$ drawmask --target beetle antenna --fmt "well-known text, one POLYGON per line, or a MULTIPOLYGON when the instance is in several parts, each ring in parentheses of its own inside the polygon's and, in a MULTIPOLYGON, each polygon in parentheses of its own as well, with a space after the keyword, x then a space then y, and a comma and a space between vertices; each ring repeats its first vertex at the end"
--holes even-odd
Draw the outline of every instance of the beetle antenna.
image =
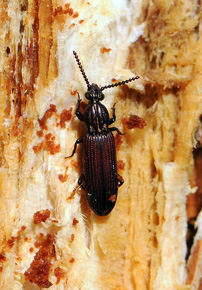
POLYGON ((100 90, 102 91, 108 88, 110 88, 123 85, 129 82, 133 81, 140 78, 138 77, 140 76, 136 76, 136 77, 131 78, 127 80, 113 84, 101 87, 100 90))
POLYGON ((78 56, 76 52, 77 51, 73 51, 73 53, 75 57, 77 63, 81 72, 86 83, 88 88, 90 87, 90 84, 88 79, 82 66, 78 56))

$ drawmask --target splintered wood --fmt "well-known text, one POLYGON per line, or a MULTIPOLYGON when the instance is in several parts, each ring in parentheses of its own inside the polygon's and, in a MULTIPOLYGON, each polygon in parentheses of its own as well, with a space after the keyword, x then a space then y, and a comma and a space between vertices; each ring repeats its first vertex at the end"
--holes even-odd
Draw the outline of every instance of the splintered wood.
POLYGON ((201 161, 200 156, 202 100, 202 58, 201 3, 188 0, 176 1, 161 0, 153 2, 144 1, 104 1, 70 1, 30 0, 10 1, 0 0, 0 69, 0 128, 0 289, 5 290, 32 289, 37 290, 43 288, 71 290, 197 290, 201 289, 202 250, 201 207, 201 161), (124 178, 124 184, 119 189, 116 205, 111 213, 105 217, 96 216, 90 209, 83 189, 78 186, 77 181, 82 172, 82 149, 78 147, 76 154, 70 159, 66 157, 71 155, 75 140, 85 135, 85 127, 75 116, 78 94, 82 100, 81 105, 82 113, 86 106, 85 92, 87 88, 73 56, 73 50, 77 51, 90 83, 96 83, 101 87, 138 76, 139 80, 106 91, 103 103, 109 111, 116 102, 116 127, 126 134, 122 135, 114 134, 117 150, 118 172, 124 178), (187 249, 188 224, 197 233, 187 249))

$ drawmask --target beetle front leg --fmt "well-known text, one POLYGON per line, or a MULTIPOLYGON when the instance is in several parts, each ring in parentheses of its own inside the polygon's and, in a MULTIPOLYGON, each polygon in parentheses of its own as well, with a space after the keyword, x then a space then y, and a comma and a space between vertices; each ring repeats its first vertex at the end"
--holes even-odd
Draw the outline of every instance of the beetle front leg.
POLYGON ((80 110, 80 105, 81 99, 79 94, 77 91, 78 96, 77 107, 76 111, 76 115, 80 121, 84 121, 83 115, 80 111, 79 108, 80 110))
POLYGON ((115 122, 116 120, 115 107, 116 103, 116 101, 111 109, 112 109, 112 118, 109 119, 108 124, 109 125, 115 122))
POLYGON ((77 147, 77 145, 83 142, 83 138, 78 138, 80 139, 77 139, 74 145, 73 151, 71 155, 67 157, 64 158, 66 159, 71 157, 75 154, 77 147))
POLYGON ((81 188, 85 190, 85 185, 81 184, 84 182, 85 182, 85 177, 83 173, 82 173, 78 180, 78 185, 82 187, 81 188))
POLYGON ((119 129, 115 127, 111 127, 110 129, 109 127, 109 131, 118 131, 116 132, 120 135, 124 135, 126 133, 122 133, 119 129))

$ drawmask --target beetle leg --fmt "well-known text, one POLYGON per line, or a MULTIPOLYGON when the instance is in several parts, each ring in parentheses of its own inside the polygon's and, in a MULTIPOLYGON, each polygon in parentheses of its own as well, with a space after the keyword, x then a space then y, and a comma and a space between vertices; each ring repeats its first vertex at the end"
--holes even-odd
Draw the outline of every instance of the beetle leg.
POLYGON ((117 174, 118 185, 119 187, 123 185, 124 181, 123 177, 121 175, 117 174))
POLYGON ((119 129, 115 127, 111 127, 110 129, 109 127, 109 131, 118 131, 116 132, 120 135, 124 135, 126 133, 122 133, 119 129))
POLYGON ((77 139, 74 145, 73 151, 71 155, 67 157, 64 158, 66 159, 71 157, 75 154, 77 147, 77 145, 83 142, 83 138, 78 138, 80 139, 77 139))
POLYGON ((82 173, 78 180, 78 185, 82 187, 81 188, 85 190, 85 185, 81 184, 84 182, 85 182, 85 177, 83 173, 82 173))
POLYGON ((76 115, 80 121, 84 121, 83 115, 80 111, 79 112, 81 99, 79 94, 77 91, 78 96, 77 107, 76 111, 76 115))
POLYGON ((111 109, 112 109, 112 118, 109 119, 108 124, 109 125, 115 122, 116 120, 115 107, 116 103, 116 101, 111 109))

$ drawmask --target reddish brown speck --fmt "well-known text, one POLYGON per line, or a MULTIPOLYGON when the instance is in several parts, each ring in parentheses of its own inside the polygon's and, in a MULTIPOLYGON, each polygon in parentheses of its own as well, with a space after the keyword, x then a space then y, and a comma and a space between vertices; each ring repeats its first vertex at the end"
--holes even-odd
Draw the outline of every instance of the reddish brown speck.
POLYGON ((4 271, 3 270, 3 266, 0 266, 0 272, 4 271))
POLYGON ((79 15, 78 11, 77 13, 76 11, 73 15, 73 18, 77 18, 79 15))
POLYGON ((124 164, 123 160, 119 160, 118 159, 117 164, 118 169, 123 170, 125 166, 125 162, 124 164))
POLYGON ((51 141, 46 141, 46 150, 50 152, 50 154, 55 155, 55 154, 60 152, 60 144, 56 145, 53 141, 49 140, 51 141))
POLYGON ((85 20, 80 20, 79 22, 81 25, 84 21, 85 20))
POLYGON ((41 131, 37 131, 38 138, 39 137, 43 137, 44 133, 43 135, 43 131, 39 130, 41 131))
POLYGON ((102 53, 110 52, 111 50, 111 48, 102 47, 100 50, 101 54, 102 53))
POLYGON ((56 8, 52 14, 53 17, 55 17, 59 15, 63 15, 68 14, 71 16, 73 15, 73 10, 74 9, 70 8, 70 4, 68 3, 66 4, 65 5, 65 9, 64 9, 60 6, 56 8))
POLYGON ((114 202, 116 201, 116 195, 111 195, 109 199, 109 201, 114 202))
POLYGON ((74 226, 80 222, 75 218, 74 217, 72 225, 74 226))
POLYGON ((15 135, 15 137, 22 133, 18 126, 13 126, 12 129, 12 133, 14 137, 15 135))
POLYGON ((49 133, 45 135, 45 139, 48 140, 50 140, 52 136, 52 135, 53 134, 49 133))
POLYGON ((29 250, 30 253, 34 252, 34 248, 32 246, 29 250))
POLYGON ((70 16, 73 15, 73 11, 74 12, 72 8, 69 8, 66 10, 67 12, 70 16))
POLYGON ((73 259, 72 257, 69 261, 69 263, 74 263, 75 261, 74 257, 73 259))
POLYGON ((56 106, 52 104, 50 104, 50 108, 45 112, 44 116, 40 119, 38 119, 39 124, 42 130, 46 130, 48 129, 46 125, 46 123, 47 119, 51 118, 53 114, 57 112, 56 106))
POLYGON ((63 182, 67 181, 68 177, 69 176, 65 175, 60 174, 59 173, 58 178, 61 182, 63 182))
POLYGON ((77 187, 75 187, 75 188, 69 196, 68 198, 67 196, 67 200, 72 199, 74 196, 76 192, 77 187))
POLYGON ((112 78, 112 82, 116 82, 117 80, 114 78, 112 78))
POLYGON ((14 243, 16 238, 14 237, 10 237, 12 238, 7 241, 9 247, 13 247, 14 243))
POLYGON ((26 226, 23 225, 19 231, 17 232, 18 236, 22 234, 23 232, 24 230, 25 232, 26 226))
POLYGON ((34 259, 29 268, 25 273, 25 278, 31 282, 36 284, 41 288, 48 288, 53 285, 52 284, 49 280, 49 274, 51 266, 51 259, 56 257, 55 256, 55 249, 52 236, 48 235, 47 234, 47 239, 41 244, 40 248, 36 254, 35 253, 34 259))
POLYGON ((57 279, 56 285, 59 284, 60 280, 61 279, 65 277, 65 272, 59 267, 57 267, 56 269, 55 267, 54 274, 57 279))
POLYGON ((40 143, 37 145, 32 147, 34 148, 32 148, 35 154, 39 152, 43 149, 44 142, 42 142, 40 143))
POLYGON ((71 240, 73 243, 74 239, 74 234, 72 234, 71 236, 71 240))
POLYGON ((0 262, 5 261, 6 261, 6 257, 2 254, 0 252, 0 262))
POLYGON ((52 14, 52 16, 56 17, 58 14, 62 14, 63 10, 61 6, 60 6, 56 8, 52 14))
POLYGON ((122 121, 123 125, 127 126, 128 129, 139 128, 139 129, 143 129, 144 127, 145 125, 146 127, 146 123, 143 118, 139 117, 136 115, 132 115, 128 118, 126 118, 122 119, 122 121))
POLYGON ((26 243, 28 241, 28 237, 25 237, 24 240, 26 243))
POLYGON ((34 217, 34 224, 38 224, 42 222, 45 222, 50 216, 50 210, 46 209, 47 210, 42 210, 35 213, 33 219, 34 217))
POLYGON ((70 91, 70 94, 74 96, 76 95, 77 91, 77 90, 73 91, 70 91))
POLYGON ((42 245, 42 242, 36 241, 34 244, 35 247, 38 248, 42 245))
POLYGON ((61 128, 65 128, 65 122, 67 122, 71 120, 72 116, 72 110, 74 109, 70 108, 71 109, 67 110, 64 109, 60 115, 60 124, 61 128))
POLYGON ((73 28, 75 25, 75 23, 72 23, 69 27, 69 28, 73 28))
POLYGON ((40 239, 44 238, 44 234, 42 233, 39 234, 40 239))
POLYGON ((51 222, 56 223, 58 223, 58 220, 56 220, 52 219, 51 222))
POLYGON ((123 143, 122 138, 122 136, 117 133, 115 136, 115 143, 117 151, 119 150, 122 143, 123 143))
POLYGON ((77 169, 79 167, 79 163, 74 160, 71 160, 71 165, 77 169))

